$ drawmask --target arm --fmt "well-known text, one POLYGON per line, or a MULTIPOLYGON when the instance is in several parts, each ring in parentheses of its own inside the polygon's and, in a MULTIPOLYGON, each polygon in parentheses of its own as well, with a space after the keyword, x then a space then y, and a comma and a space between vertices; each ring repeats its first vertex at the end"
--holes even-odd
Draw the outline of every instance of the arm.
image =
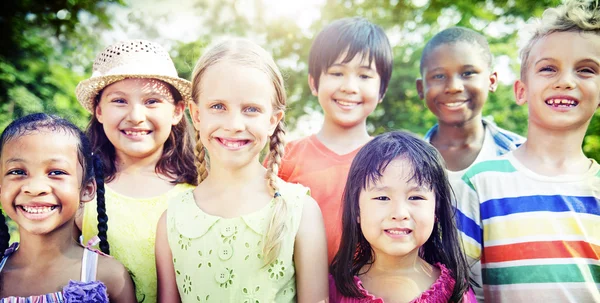
POLYGON ((162 215, 158 222, 157 229, 155 247, 155 251, 157 274, 157 282, 158 280, 157 290, 158 302, 172 303, 181 301, 177 286, 172 254, 168 243, 166 222, 167 210, 162 215))
POLYGON ((298 299, 298 303, 328 302, 328 290, 327 247, 324 224, 320 209, 316 202, 310 196, 306 196, 303 209, 302 216, 298 232, 295 239, 294 254, 294 260, 296 271, 296 280, 298 299))
POLYGON ((137 303, 133 282, 129 273, 125 267, 119 262, 117 260, 110 257, 100 256, 98 270, 98 277, 101 282, 105 284, 110 302, 113 303, 137 303))

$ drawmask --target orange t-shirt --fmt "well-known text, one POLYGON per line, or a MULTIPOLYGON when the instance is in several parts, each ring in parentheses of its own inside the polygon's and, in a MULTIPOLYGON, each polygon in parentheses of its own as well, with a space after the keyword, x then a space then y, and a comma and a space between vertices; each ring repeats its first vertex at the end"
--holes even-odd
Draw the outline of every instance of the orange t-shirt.
POLYGON ((345 155, 339 155, 329 149, 317 139, 316 134, 308 137, 288 143, 285 148, 285 152, 279 174, 280 178, 288 182, 301 184, 310 188, 311 195, 320 206, 323 216, 327 239, 328 259, 328 265, 337 252, 341 236, 342 197, 348 174, 352 161, 360 149, 359 148, 345 155))

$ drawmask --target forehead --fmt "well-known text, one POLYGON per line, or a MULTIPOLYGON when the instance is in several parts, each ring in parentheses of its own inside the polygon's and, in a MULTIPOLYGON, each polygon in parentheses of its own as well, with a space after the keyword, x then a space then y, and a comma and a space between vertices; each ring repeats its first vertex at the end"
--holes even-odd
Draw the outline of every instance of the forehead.
POLYGON ((592 33, 578 32, 555 32, 540 39, 535 43, 531 49, 529 58, 530 66, 535 65, 539 60, 548 59, 567 62, 574 62, 587 59, 592 59, 600 64, 600 36, 592 33))
POLYGON ((6 142, 2 150, 1 158, 3 163, 13 158, 23 159, 27 162, 45 162, 50 159, 59 159, 64 162, 76 165, 79 163, 78 154, 78 139, 72 134, 67 131, 60 131, 41 130, 28 133, 12 139, 6 142))
POLYGON ((131 93, 135 92, 148 93, 158 93, 163 95, 170 96, 171 94, 170 88, 168 84, 162 81, 156 79, 148 78, 129 78, 127 79, 121 80, 111 84, 104 89, 104 93, 107 94, 113 92, 131 93))
POLYGON ((208 100, 241 101, 260 102, 265 101, 270 103, 275 93, 274 83, 265 72, 257 68, 240 64, 236 64, 228 61, 221 61, 207 68, 200 81, 200 99, 208 100))
POLYGON ((488 59, 485 55, 483 49, 478 44, 465 41, 457 41, 459 42, 445 43, 441 44, 432 49, 426 56, 423 67, 423 71, 438 69, 438 68, 447 69, 466 66, 473 66, 483 68, 487 68, 489 64, 488 59))

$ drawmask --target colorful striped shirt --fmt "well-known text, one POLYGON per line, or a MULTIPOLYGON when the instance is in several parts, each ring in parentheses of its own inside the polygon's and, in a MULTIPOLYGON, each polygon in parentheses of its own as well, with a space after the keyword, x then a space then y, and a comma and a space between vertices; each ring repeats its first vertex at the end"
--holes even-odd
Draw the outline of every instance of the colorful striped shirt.
POLYGON ((458 220, 466 254, 471 258, 481 258, 484 294, 486 302, 527 302, 533 300, 537 302, 600 302, 600 165, 593 160, 590 169, 583 175, 564 175, 552 177, 540 175, 528 169, 516 159, 512 152, 503 157, 479 163, 466 172, 462 180, 468 188, 458 200, 459 205, 458 220), (474 200, 479 201, 479 207, 460 205, 474 200))

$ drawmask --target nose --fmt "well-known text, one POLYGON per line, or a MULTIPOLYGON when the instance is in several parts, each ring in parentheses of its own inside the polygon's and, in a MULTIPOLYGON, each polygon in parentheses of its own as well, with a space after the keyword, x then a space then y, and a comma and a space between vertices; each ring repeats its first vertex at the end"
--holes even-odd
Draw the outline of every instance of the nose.
POLYGON ((238 112, 233 112, 233 111, 228 115, 228 119, 224 122, 226 122, 224 128, 224 129, 228 131, 235 132, 243 131, 245 128, 245 124, 243 114, 238 112))
POLYGON ((22 192, 28 195, 33 196, 37 196, 44 195, 50 192, 50 187, 43 181, 39 177, 37 178, 31 178, 29 182, 22 187, 22 192))
POLYGON ((557 79, 555 84, 555 88, 560 89, 572 89, 576 87, 575 79, 572 73, 566 71, 561 73, 557 79))
POLYGON ((146 109, 145 108, 142 104, 132 104, 130 108, 130 110, 127 117, 129 121, 130 122, 134 124, 139 124, 144 121, 146 116, 145 113, 146 109))
POLYGON ((357 77, 350 75, 346 76, 345 76, 342 84, 340 88, 341 91, 347 94, 356 94, 358 91, 358 86, 357 77))
POLYGON ((449 93, 458 93, 463 91, 464 90, 464 86, 462 80, 458 77, 456 76, 452 76, 448 78, 446 88, 446 92, 449 93))
POLYGON ((400 201, 396 200, 398 201, 393 201, 391 204, 390 215, 392 220, 405 220, 409 218, 409 212, 407 206, 407 205, 404 201, 400 201))

